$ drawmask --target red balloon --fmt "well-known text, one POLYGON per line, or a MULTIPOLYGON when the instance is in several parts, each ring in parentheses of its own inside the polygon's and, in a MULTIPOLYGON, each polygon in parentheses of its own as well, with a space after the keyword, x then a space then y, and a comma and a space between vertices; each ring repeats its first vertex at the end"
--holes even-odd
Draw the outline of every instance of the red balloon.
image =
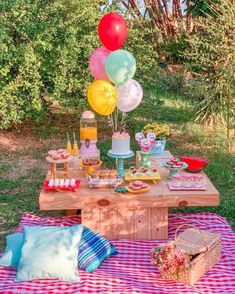
POLYGON ((105 15, 104 15, 100 21, 98 25, 98 31, 99 37, 103 45, 108 49, 113 51, 121 48, 123 45, 127 37, 127 26, 126 22, 123 17, 116 13, 109 13, 105 15))

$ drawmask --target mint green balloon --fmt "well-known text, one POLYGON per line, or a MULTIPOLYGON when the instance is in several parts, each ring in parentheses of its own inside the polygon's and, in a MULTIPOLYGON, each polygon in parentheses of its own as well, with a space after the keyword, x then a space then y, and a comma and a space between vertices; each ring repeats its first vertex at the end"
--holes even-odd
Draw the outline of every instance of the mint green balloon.
POLYGON ((109 80, 113 82, 115 85, 119 85, 125 83, 125 82, 133 77, 135 73, 136 69, 136 61, 132 54, 129 52, 125 50, 116 50, 109 54, 105 62, 105 67, 106 75, 108 76, 109 80))

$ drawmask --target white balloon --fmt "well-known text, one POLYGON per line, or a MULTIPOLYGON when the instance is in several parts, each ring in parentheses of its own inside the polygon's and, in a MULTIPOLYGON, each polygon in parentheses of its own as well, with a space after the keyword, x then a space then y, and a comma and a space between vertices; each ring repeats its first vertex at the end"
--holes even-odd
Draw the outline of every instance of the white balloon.
POLYGON ((129 112, 135 109, 140 103, 143 97, 143 92, 142 88, 138 82, 132 79, 131 79, 127 81, 127 82, 116 87, 117 91, 117 108, 123 112, 129 112))

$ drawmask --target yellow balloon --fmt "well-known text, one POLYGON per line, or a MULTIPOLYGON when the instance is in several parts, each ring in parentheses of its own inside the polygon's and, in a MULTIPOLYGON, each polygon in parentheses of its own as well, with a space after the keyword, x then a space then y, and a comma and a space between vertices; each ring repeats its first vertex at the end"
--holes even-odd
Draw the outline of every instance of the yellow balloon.
POLYGON ((117 96, 116 91, 113 85, 110 83, 106 81, 102 80, 96 80, 90 86, 89 85, 87 97, 88 95, 88 101, 91 107, 98 113, 102 115, 106 116, 110 114, 114 111, 116 104, 117 100, 117 96))

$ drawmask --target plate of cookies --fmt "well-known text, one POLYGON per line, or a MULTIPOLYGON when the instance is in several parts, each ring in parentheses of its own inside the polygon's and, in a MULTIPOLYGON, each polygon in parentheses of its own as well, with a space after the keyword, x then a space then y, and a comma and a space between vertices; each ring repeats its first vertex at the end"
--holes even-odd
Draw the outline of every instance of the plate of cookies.
POLYGON ((88 180, 89 186, 91 189, 114 189, 123 182, 123 179, 118 177, 117 171, 115 170, 95 170, 88 176, 88 180))
POLYGON ((142 166, 138 169, 135 167, 133 166, 129 168, 129 171, 126 171, 125 174, 125 180, 129 182, 130 181, 138 180, 147 181, 151 181, 156 184, 158 182, 155 182, 161 178, 159 173, 156 167, 153 167, 151 166, 148 168, 142 166))

